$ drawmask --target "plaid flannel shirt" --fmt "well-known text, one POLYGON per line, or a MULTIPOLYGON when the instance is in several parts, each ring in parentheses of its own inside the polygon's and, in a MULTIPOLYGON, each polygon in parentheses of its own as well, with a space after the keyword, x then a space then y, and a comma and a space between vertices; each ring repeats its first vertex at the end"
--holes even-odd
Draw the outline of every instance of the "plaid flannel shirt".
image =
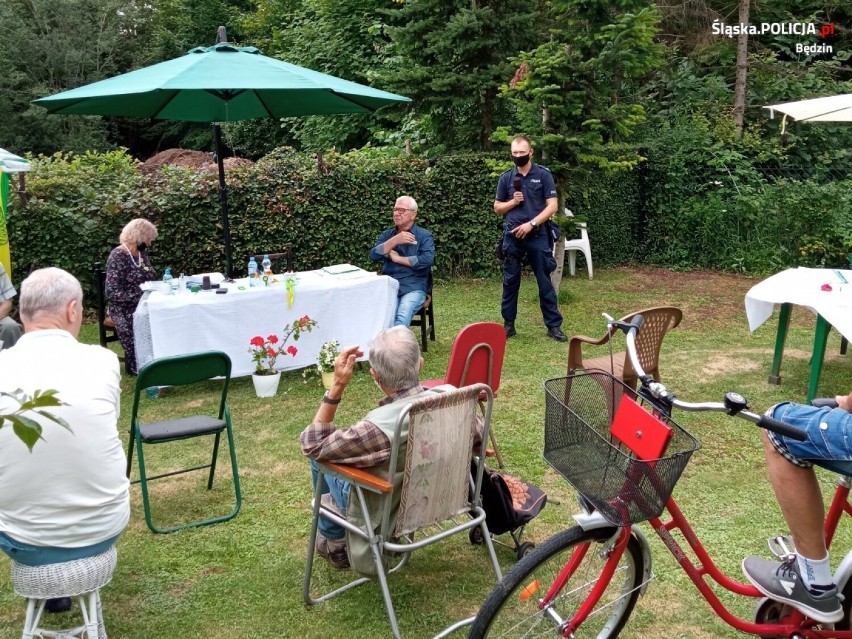
MULTIPOLYGON (((300 441, 303 454, 312 459, 356 466, 366 468, 376 466, 389 460, 391 452, 391 442, 381 429, 370 421, 363 420, 346 429, 337 429, 334 423, 313 422, 300 434, 300 441)), ((420 384, 411 388, 400 391, 379 401, 380 407, 412 396, 425 390, 420 384)))

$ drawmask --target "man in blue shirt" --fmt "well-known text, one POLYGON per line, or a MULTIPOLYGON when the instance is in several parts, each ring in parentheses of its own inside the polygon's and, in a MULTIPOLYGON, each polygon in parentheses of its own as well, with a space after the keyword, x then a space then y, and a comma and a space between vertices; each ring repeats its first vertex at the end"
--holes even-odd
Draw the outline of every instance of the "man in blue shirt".
POLYGON ((411 196, 400 196, 396 201, 393 211, 394 227, 382 232, 370 253, 371 261, 383 261, 382 274, 398 279, 399 283, 397 309, 394 325, 409 326, 414 315, 422 306, 427 297, 428 279, 434 261, 435 247, 432 234, 415 224, 418 208, 416 201, 411 196))
POLYGON ((535 274, 539 291, 540 306, 548 336, 560 342, 566 342, 567 338, 561 329, 563 318, 558 308, 556 293, 549 277, 556 267, 546 223, 557 211, 558 201, 554 182, 550 169, 531 162, 533 153, 530 141, 526 136, 514 136, 511 145, 511 151, 515 167, 503 173, 499 178, 493 211, 505 217, 502 247, 504 255, 503 275, 502 314, 507 338, 516 335, 515 323, 519 290, 521 281, 522 261, 525 257, 535 274))

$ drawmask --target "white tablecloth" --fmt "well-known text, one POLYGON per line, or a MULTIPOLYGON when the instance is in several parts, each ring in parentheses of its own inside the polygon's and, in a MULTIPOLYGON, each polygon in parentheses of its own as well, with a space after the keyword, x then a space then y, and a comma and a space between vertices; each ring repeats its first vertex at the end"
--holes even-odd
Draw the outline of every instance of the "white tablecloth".
POLYGON ((794 268, 778 273, 757 284, 749 290, 745 297, 745 307, 750 330, 753 331, 767 320, 772 314, 775 304, 789 303, 806 307, 822 316, 826 321, 848 339, 852 341, 852 270, 817 269, 811 268, 794 268), (827 292, 820 289, 825 284, 829 284, 833 290, 827 292), (844 283, 840 275, 844 277, 848 283, 844 283))
POLYGON ((213 291, 185 292, 174 295, 164 295, 157 290, 145 294, 134 317, 137 360, 140 368, 151 359, 210 350, 222 350, 232 358, 232 376, 244 376, 254 372, 248 345, 253 336, 282 335, 285 324, 307 315, 319 323, 311 333, 303 333, 299 341, 289 340, 298 350, 297 356, 280 355, 275 366, 282 371, 315 365, 320 346, 326 341, 337 340, 343 346, 358 344, 368 358, 368 342, 382 329, 392 325, 395 314, 398 286, 396 279, 360 270, 336 275, 318 271, 275 276, 280 282, 268 287, 249 288, 246 279, 221 285, 228 288, 228 294, 217 294, 213 291), (293 305, 288 307, 287 288, 284 279, 294 277, 296 281, 293 305))

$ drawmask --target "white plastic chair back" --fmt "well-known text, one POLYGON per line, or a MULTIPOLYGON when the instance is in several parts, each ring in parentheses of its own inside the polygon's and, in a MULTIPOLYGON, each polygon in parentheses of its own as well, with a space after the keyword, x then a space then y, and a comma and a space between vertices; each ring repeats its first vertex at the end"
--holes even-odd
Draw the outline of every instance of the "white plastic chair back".
POLYGON ((585 258, 588 269, 589 278, 593 279, 593 267, 591 251, 587 228, 587 224, 583 222, 578 222, 578 227, 580 228, 581 238, 572 240, 565 240, 565 251, 568 255, 569 265, 569 274, 574 277, 576 268, 576 255, 577 251, 582 252, 585 258))

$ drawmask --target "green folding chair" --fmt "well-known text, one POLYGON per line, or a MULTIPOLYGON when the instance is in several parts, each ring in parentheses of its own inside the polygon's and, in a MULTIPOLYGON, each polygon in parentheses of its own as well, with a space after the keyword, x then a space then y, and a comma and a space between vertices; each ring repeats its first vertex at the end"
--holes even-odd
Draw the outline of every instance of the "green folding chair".
POLYGON ((233 432, 227 395, 231 371, 231 361, 226 353, 218 351, 200 353, 156 359, 142 368, 137 375, 131 421, 131 427, 127 460, 127 477, 130 477, 135 444, 139 466, 139 479, 131 483, 141 483, 145 519, 148 526, 154 533, 169 533, 186 528, 208 525, 229 520, 237 515, 241 506, 241 495, 233 432), (227 433, 236 504, 230 514, 167 528, 158 528, 153 522, 151 512, 148 481, 209 468, 207 490, 211 490, 215 471, 220 440, 223 431, 227 433), (218 416, 199 415, 149 423, 139 423, 140 398, 147 388, 159 386, 183 386, 208 380, 217 377, 224 377, 218 416), (214 436, 212 459, 210 463, 147 477, 143 449, 145 444, 162 444, 203 436, 214 436))

